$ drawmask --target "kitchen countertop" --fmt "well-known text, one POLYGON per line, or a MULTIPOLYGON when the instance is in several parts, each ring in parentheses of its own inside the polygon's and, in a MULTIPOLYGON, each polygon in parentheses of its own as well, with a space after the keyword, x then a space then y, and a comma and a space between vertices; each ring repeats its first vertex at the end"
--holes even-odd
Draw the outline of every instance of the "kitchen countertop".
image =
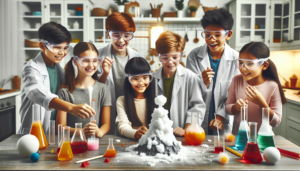
POLYGON ((287 101, 293 103, 297 105, 300 105, 300 95, 298 95, 294 94, 299 92, 299 90, 283 89, 286 91, 284 92, 286 99, 287 97, 287 101))
POLYGON ((1 95, 0 96, 0 100, 6 98, 14 96, 21 94, 21 91, 19 90, 15 91, 10 93, 8 93, 1 95))

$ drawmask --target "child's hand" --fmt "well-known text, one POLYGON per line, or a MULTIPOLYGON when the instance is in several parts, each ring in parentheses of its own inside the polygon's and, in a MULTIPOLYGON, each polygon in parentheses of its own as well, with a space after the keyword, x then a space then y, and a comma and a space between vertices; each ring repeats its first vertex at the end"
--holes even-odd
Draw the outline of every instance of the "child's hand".
POLYGON ((96 134, 99 129, 97 125, 95 124, 96 122, 96 120, 93 120, 93 121, 85 125, 85 128, 84 126, 83 131, 86 137, 92 136, 92 135, 96 134))
POLYGON ((182 137, 183 135, 184 137, 185 130, 180 127, 176 127, 173 131, 174 135, 182 137))
POLYGON ((143 126, 137 131, 136 132, 134 135, 134 137, 137 139, 139 139, 143 136, 141 135, 145 135, 148 129, 144 126, 143 126))
POLYGON ((262 108, 263 107, 268 107, 268 106, 264 98, 261 94, 255 87, 249 86, 247 88, 246 86, 246 91, 247 99, 252 102, 258 105, 262 108))
POLYGON ((108 74, 110 71, 111 67, 113 63, 113 59, 109 58, 110 57, 105 57, 105 58, 102 63, 102 68, 104 73, 108 74))
POLYGON ((207 88, 211 82, 213 77, 214 77, 215 72, 213 72, 213 70, 211 68, 207 67, 207 69, 202 72, 202 77, 203 81, 206 86, 207 88))
POLYGON ((70 113, 75 116, 79 117, 83 119, 91 117, 94 115, 95 115, 95 110, 93 108, 86 104, 81 104, 79 105, 74 105, 71 110, 70 113))
POLYGON ((248 101, 245 99, 246 100, 240 99, 238 100, 237 101, 234 106, 234 108, 238 111, 242 110, 241 109, 241 107, 245 107, 243 106, 248 107, 248 101))
POLYGON ((219 130, 222 130, 223 126, 223 117, 218 115, 216 116, 216 120, 214 119, 211 121, 209 125, 210 129, 215 129, 219 128, 219 130))

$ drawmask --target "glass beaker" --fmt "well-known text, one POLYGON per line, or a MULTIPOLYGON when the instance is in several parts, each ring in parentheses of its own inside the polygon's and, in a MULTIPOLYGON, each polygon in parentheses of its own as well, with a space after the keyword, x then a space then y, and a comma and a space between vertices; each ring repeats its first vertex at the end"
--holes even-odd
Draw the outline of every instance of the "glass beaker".
POLYGON ((184 135, 185 139, 186 140, 188 144, 193 145, 200 145, 205 139, 205 133, 204 129, 200 126, 199 126, 198 122, 199 114, 197 113, 191 113, 191 124, 186 130, 184 135))
POLYGON ((242 159, 254 164, 257 164, 262 162, 262 158, 258 145, 256 141, 257 135, 257 123, 255 122, 249 122, 249 141, 248 141, 242 157, 242 159))
POLYGON ((233 149, 240 150, 244 150, 246 145, 248 141, 248 132, 249 134, 248 126, 248 122, 247 124, 248 118, 248 107, 244 107, 246 106, 242 107, 241 108, 241 120, 239 126, 239 128, 237 136, 235 148, 234 146, 233 149))
POLYGON ((62 134, 63 128, 62 124, 58 124, 58 146, 56 154, 57 152, 57 156, 59 154, 62 143, 63 137, 62 139, 62 134))
POLYGON ((104 156, 107 157, 113 157, 117 154, 113 144, 113 138, 109 138, 109 144, 106 152, 104 156))
POLYGON ((273 138, 273 133, 271 128, 269 124, 269 114, 270 108, 262 108, 262 123, 258 132, 257 142, 259 147, 260 151, 264 151, 266 147, 275 147, 275 144, 273 138))
POLYGON ((74 154, 78 153, 82 153, 87 151, 88 148, 86 139, 84 133, 82 131, 82 123, 75 123, 75 133, 74 131, 73 136, 71 140, 71 147, 74 154))
POLYGON ((221 136, 214 136, 214 149, 215 149, 214 153, 218 153, 226 151, 225 150, 225 137, 221 136))
POLYGON ((69 142, 70 136, 70 127, 66 126, 64 127, 63 128, 63 136, 62 145, 60 151, 58 155, 58 160, 62 161, 66 161, 74 159, 73 158, 73 153, 71 147, 70 140, 69 142))
POLYGON ((45 135, 41 120, 41 106, 37 104, 33 104, 32 107, 33 111, 32 116, 32 123, 30 133, 31 134, 35 136, 36 136, 39 141, 39 149, 43 149, 47 147, 48 147, 48 143, 45 135))

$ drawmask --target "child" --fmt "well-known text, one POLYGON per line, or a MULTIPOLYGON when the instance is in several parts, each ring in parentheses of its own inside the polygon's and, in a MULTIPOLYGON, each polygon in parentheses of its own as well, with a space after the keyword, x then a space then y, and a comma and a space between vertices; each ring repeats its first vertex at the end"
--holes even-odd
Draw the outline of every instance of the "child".
POLYGON ((166 31, 161 34, 156 42, 156 50, 159 55, 159 58, 162 63, 162 67, 158 71, 154 73, 154 77, 157 81, 156 88, 156 95, 164 95, 167 99, 165 106, 164 104, 165 109, 169 111, 169 117, 173 122, 174 134, 178 136, 183 136, 186 128, 190 125, 191 121, 191 113, 195 112, 199 114, 199 123, 201 126, 205 113, 205 104, 202 99, 200 86, 198 85, 199 80, 196 74, 185 68, 181 65, 179 63, 182 57, 185 46, 185 42, 183 38, 179 35, 169 31, 166 31))
POLYGON ((117 114, 116 123, 118 126, 118 131, 121 135, 129 138, 138 139, 147 132, 149 124, 151 120, 151 114, 153 113, 155 105, 154 101, 155 95, 155 83, 152 81, 153 79, 150 66, 144 58, 140 57, 136 57, 129 60, 125 67, 125 72, 127 76, 124 82, 124 96, 120 96, 117 100, 116 104, 117 108, 117 114))
POLYGON ((202 95, 206 105, 206 111, 204 120, 202 126, 207 135, 217 135, 217 127, 221 130, 220 135, 231 131, 232 117, 225 113, 225 105, 227 97, 227 91, 233 77, 239 73, 238 69, 234 65, 234 60, 238 58, 238 52, 234 50, 229 46, 227 45, 225 41, 230 39, 233 34, 232 28, 233 26, 233 19, 231 14, 227 11, 223 9, 214 9, 216 10, 207 11, 201 20, 201 24, 204 30, 201 35, 205 40, 206 44, 191 51, 187 58, 187 63, 186 67, 195 73, 200 77, 200 84, 202 95), (217 122, 214 120, 216 116, 217 122))
POLYGON ((74 48, 74 55, 71 59, 67 64, 65 70, 65 79, 64 83, 61 89, 57 92, 60 98, 73 104, 78 104, 85 103, 90 104, 90 100, 89 91, 88 87, 93 86, 92 97, 95 101, 94 108, 96 113, 94 121, 90 122, 90 119, 82 119, 69 114, 63 111, 58 110, 58 115, 56 119, 58 124, 66 125, 71 127, 70 132, 72 135, 75 130, 75 123, 82 123, 84 126, 83 131, 86 137, 90 136, 94 134, 96 137, 100 138, 109 132, 110 128, 110 108, 111 104, 110 91, 108 87, 104 84, 97 81, 97 74, 96 72, 98 67, 101 63, 101 60, 98 56, 98 52, 95 46, 91 43, 83 42, 79 42, 74 48), (78 74, 75 79, 75 73, 72 61, 76 64, 78 70, 78 74), (98 127, 101 125, 100 129, 98 127))
POLYGON ((261 42, 251 42, 243 46, 240 52, 239 59, 235 63, 236 67, 240 69, 241 75, 235 76, 228 90, 228 98, 226 104, 226 112, 234 116, 234 120, 233 129, 232 133, 236 135, 238 133, 239 125, 241 118, 240 111, 242 106, 248 105, 248 122, 257 122, 257 132, 258 131, 262 122, 262 108, 270 108, 269 118, 271 127, 275 127, 280 124, 282 116, 282 105, 286 103, 286 99, 284 95, 283 90, 279 81, 276 67, 272 61, 268 58, 270 54, 269 48, 265 44, 261 42), (247 99, 248 103, 244 100, 242 99, 247 99))
POLYGON ((71 46, 69 44, 72 39, 70 34, 66 28, 61 25, 54 22, 49 22, 40 27, 39 32, 39 37, 41 41, 39 45, 42 51, 33 59, 27 62, 23 69, 22 74, 21 93, 22 91, 22 102, 20 110, 21 120, 21 126, 17 134, 22 134, 29 133, 32 122, 32 105, 37 104, 41 105, 41 122, 43 123, 44 131, 48 131, 50 119, 54 120, 56 117, 56 111, 52 112, 51 115, 45 114, 45 110, 49 111, 53 111, 53 109, 61 110, 83 118, 90 117, 96 113, 90 106, 83 104, 75 105, 64 101, 58 98, 57 93, 57 89, 63 81, 63 70, 59 64, 66 55, 66 54, 72 50, 71 46), (29 130, 24 133, 23 130, 29 130))
POLYGON ((110 87, 112 104, 111 111, 111 126, 110 134, 117 134, 115 125, 116 111, 116 99, 120 96, 124 95, 123 87, 124 81, 127 75, 124 71, 125 66, 129 59, 140 56, 136 51, 129 47, 130 40, 132 40, 134 36, 134 32, 136 31, 136 27, 132 17, 130 15, 123 13, 115 12, 109 16, 106 20, 106 32, 107 36, 111 39, 111 43, 103 48, 99 49, 99 56, 102 58, 103 62, 101 66, 99 66, 99 71, 101 72, 99 80, 100 82, 104 83, 110 87))

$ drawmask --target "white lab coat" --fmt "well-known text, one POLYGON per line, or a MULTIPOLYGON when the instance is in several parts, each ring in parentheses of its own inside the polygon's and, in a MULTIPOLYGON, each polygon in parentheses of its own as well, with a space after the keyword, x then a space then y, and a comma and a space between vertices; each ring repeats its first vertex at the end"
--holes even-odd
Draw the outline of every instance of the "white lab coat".
MULTIPOLYGON (((114 81, 113 77, 112 68, 111 68, 106 81, 105 84, 109 86, 110 88, 112 105, 111 108, 111 115, 110 124, 111 126, 109 134, 117 135, 117 125, 115 124, 116 120, 117 113, 116 112, 116 105, 115 88, 114 81)), ((103 61, 106 56, 112 58, 111 50, 112 46, 112 44, 111 43, 106 46, 98 50, 99 52, 99 57, 101 57, 103 61)), ((141 57, 138 52, 134 50, 128 46, 127 49, 127 51, 129 58, 130 59, 134 57, 141 57)), ((98 77, 99 79, 103 72, 101 64, 98 68, 100 74, 98 74, 98 77)), ((124 71, 125 73, 125 70, 124 71)))
MULTIPOLYGON (((29 60, 23 68, 21 82, 21 91, 22 95, 21 96, 22 102, 20 110, 21 122, 21 126, 17 134, 22 134, 23 128, 27 129, 31 129, 32 119, 32 104, 39 104, 41 107, 41 120, 45 133, 49 132, 48 131, 51 113, 52 109, 49 108, 49 104, 52 99, 58 97, 57 95, 51 93, 50 88, 50 82, 48 72, 43 58, 42 51, 33 59, 29 60)), ((64 72, 61 66, 57 64, 58 69, 63 83, 64 72)))
MULTIPOLYGON (((225 108, 226 101, 228 96, 228 89, 232 80, 235 75, 241 74, 234 64, 234 60, 239 58, 239 53, 233 49, 225 43, 225 48, 219 64, 217 76, 215 85, 214 94, 215 109, 215 113, 225 118, 223 122, 223 130, 219 133, 222 134, 227 133, 231 133, 233 121, 233 117, 226 113, 225 108)), ((202 95, 206 105, 206 109, 205 118, 202 126, 206 133, 208 130, 208 119, 211 99, 212 93, 213 81, 207 88, 202 78, 202 72, 209 67, 211 68, 208 54, 207 49, 207 44, 203 45, 203 46, 196 48, 192 51, 190 53, 187 58, 187 63, 186 67, 198 75, 200 79, 200 83, 202 95)), ((214 130, 214 136, 218 133, 214 130)))
MULTIPOLYGON (((186 123, 191 123, 191 113, 196 111, 199 115, 199 119, 198 122, 200 126, 204 118, 205 112, 205 104, 202 98, 200 86, 198 83, 199 79, 196 74, 180 65, 178 65, 177 70, 175 74, 171 100, 170 109, 170 118, 173 122, 173 129, 177 127, 185 128, 186 123)), ((164 95, 163 81, 163 77, 162 72, 163 67, 162 67, 153 74, 156 82, 156 95, 164 95)))

